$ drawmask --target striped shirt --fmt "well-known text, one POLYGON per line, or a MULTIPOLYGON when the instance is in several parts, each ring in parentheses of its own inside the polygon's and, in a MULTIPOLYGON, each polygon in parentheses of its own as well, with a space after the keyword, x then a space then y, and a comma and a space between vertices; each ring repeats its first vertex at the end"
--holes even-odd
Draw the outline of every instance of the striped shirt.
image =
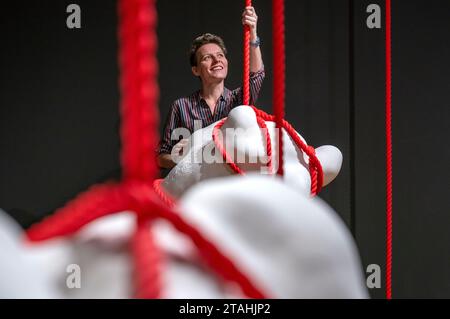
MULTIPOLYGON (((172 105, 166 120, 162 137, 159 147, 159 154, 165 153, 170 154, 173 147, 180 140, 171 140, 172 131, 177 128, 187 128, 191 134, 194 132, 194 121, 200 121, 201 127, 197 124, 195 129, 206 127, 215 122, 227 116, 231 109, 242 104, 242 86, 234 90, 230 90, 224 87, 224 91, 218 100, 213 114, 206 102, 200 95, 200 89, 189 96, 177 99, 172 105)), ((264 68, 258 71, 250 73, 250 104, 255 104, 261 88, 265 74, 264 68)))

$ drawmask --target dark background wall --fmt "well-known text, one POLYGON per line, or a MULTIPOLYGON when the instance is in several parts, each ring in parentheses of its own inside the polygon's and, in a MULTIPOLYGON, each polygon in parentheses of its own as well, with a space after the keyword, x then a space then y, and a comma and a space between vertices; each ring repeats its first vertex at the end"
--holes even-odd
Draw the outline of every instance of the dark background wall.
MULTIPOLYGON (((83 28, 70 30, 66 26, 66 6, 74 1, 47 0, 20 4, 1 4, 0 27, 3 36, 0 57, 0 205, 25 227, 44 216, 93 183, 120 177, 118 128, 119 124, 117 78, 116 1, 75 1, 81 8, 83 28)), ((384 269, 385 190, 384 133, 384 16, 381 29, 368 29, 365 25, 367 4, 378 3, 384 10, 384 1, 348 0, 287 0, 286 5, 286 60, 287 68, 286 117, 312 145, 333 144, 340 148, 345 158, 340 176, 320 194, 340 215, 354 234, 361 254, 363 265, 378 264, 384 269)), ((446 164, 449 160, 450 152, 444 140, 447 136, 449 79, 450 70, 448 37, 450 5, 446 0, 421 1, 393 0, 393 92, 394 176, 394 264, 393 274, 394 297, 450 297, 450 259, 448 226, 450 222, 446 164)), ((242 57, 241 1, 158 1, 159 20, 160 110, 163 121, 173 100, 198 88, 198 80, 191 75, 187 55, 191 39, 205 32, 217 33, 224 38, 229 52, 230 70, 226 84, 230 89, 239 86, 241 81, 242 57)), ((262 40, 262 49, 267 75, 257 106, 271 111, 271 5, 269 0, 254 0, 259 19, 258 32, 262 40)), ((372 297, 384 297, 383 289, 371 289, 372 297)))

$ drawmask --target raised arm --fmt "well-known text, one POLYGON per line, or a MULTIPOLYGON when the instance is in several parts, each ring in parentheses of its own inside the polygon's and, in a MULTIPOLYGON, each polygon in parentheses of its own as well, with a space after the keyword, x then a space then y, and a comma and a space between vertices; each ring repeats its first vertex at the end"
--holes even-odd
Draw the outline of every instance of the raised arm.
POLYGON ((257 72, 263 68, 263 62, 261 52, 259 45, 259 39, 257 33, 257 24, 258 18, 255 11, 253 7, 250 6, 245 8, 242 14, 242 24, 250 26, 250 72, 257 72))

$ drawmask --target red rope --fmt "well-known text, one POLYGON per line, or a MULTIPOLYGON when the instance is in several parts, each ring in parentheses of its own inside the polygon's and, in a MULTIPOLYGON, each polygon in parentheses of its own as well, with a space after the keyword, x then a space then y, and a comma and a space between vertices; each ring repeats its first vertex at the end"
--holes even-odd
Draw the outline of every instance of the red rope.
MULTIPOLYGON (((250 30, 248 25, 244 25, 244 30, 243 61, 243 105, 250 105, 250 91, 249 87, 250 65, 250 30)), ((245 0, 245 6, 251 6, 252 4, 251 0, 245 0)))
POLYGON ((386 50, 386 126, 386 299, 392 299, 392 293, 391 278, 392 272, 392 136, 391 117, 392 119, 391 110, 391 77, 392 73, 391 66, 391 0, 386 0, 386 44, 385 42, 386 50))
MULTIPOLYGON (((124 181, 138 180, 147 181, 155 179, 158 173, 156 159, 153 152, 158 142, 158 112, 157 103, 158 97, 156 48, 157 44, 156 28, 157 18, 155 0, 121 0, 118 4, 119 32, 119 56, 121 93, 122 131, 122 148, 121 152, 124 181)), ((157 280, 158 274, 157 264, 148 262, 154 259, 157 251, 152 243, 148 228, 142 229, 149 223, 138 223, 135 235, 133 237, 134 266, 136 282, 136 296, 143 298, 158 298, 161 288, 161 283, 157 280)))
POLYGON ((157 19, 155 10, 148 10, 149 6, 155 6, 155 0, 143 0, 125 1, 119 1, 118 11, 120 24, 119 29, 119 63, 120 67, 121 109, 122 120, 121 131, 122 144, 121 161, 125 179, 135 179, 150 180, 155 178, 158 173, 156 161, 153 151, 158 142, 158 107, 150 108, 150 106, 157 105, 159 92, 156 80, 158 67, 156 57, 157 40, 155 31, 157 19))
MULTIPOLYGON (((218 250, 217 247, 204 237, 198 230, 187 223, 182 219, 180 215, 164 207, 159 206, 159 213, 161 217, 168 221, 179 231, 189 237, 197 248, 201 257, 212 270, 227 282, 231 282, 237 284, 245 295, 250 298, 267 298, 268 296, 261 291, 245 274, 241 272, 229 258, 218 250)), ((153 215, 155 211, 147 212, 153 215)))
POLYGON ((161 297, 162 283, 161 273, 164 265, 163 262, 163 254, 159 247, 157 246, 153 235, 150 229, 150 218, 139 216, 137 223, 137 229, 132 238, 131 242, 131 246, 134 268, 134 280, 135 298, 146 299, 153 299, 161 297))
POLYGON ((172 208, 175 206, 176 202, 175 198, 174 198, 167 193, 164 189, 162 185, 162 184, 164 180, 162 179, 155 179, 153 183, 153 187, 155 192, 158 196, 167 206, 172 208))
POLYGON ((284 174, 283 167, 284 163, 283 158, 283 133, 281 129, 284 116, 285 88, 285 52, 284 29, 284 0, 272 0, 272 19, 273 27, 272 25, 273 51, 273 72, 274 76, 273 81, 273 107, 278 136, 277 140, 278 150, 278 159, 279 157, 277 174, 281 176, 284 174))
POLYGON ((153 189, 146 184, 140 183, 131 183, 127 189, 130 201, 130 205, 134 211, 138 211, 140 218, 161 218, 168 221, 176 229, 190 238, 198 250, 200 255, 213 271, 227 282, 231 282, 237 284, 245 295, 250 298, 268 298, 265 294, 251 282, 249 278, 237 268, 233 262, 195 228, 183 220, 181 215, 164 205, 158 204, 153 189))
POLYGON ((40 223, 32 225, 27 231, 27 236, 30 241, 41 241, 60 236, 72 235, 85 225, 94 220, 119 211, 127 210, 127 205, 122 192, 122 186, 117 184, 103 184, 91 186, 87 191, 81 193, 63 207, 55 211, 55 214, 49 216, 40 223))
MULTIPOLYGON (((290 123, 283 119, 281 120, 281 126, 291 138, 298 148, 302 150, 309 158, 309 171, 311 179, 311 195, 317 195, 320 191, 323 184, 323 172, 321 164, 315 153, 315 149, 311 146, 307 145, 300 137, 290 123)), ((225 117, 214 126, 212 134, 213 140, 218 151, 221 153, 222 157, 232 170, 236 173, 241 175, 245 175, 245 173, 232 159, 228 154, 223 144, 223 139, 221 136, 220 129, 226 120, 225 117)), ((275 121, 275 116, 267 114, 267 113, 253 106, 251 106, 255 112, 259 127, 263 129, 263 134, 265 135, 267 155, 269 159, 268 163, 266 164, 269 168, 269 172, 273 173, 272 166, 272 162, 271 158, 272 156, 271 141, 269 133, 265 125, 265 121, 275 121)))
POLYGON ((226 117, 216 124, 214 128, 213 127, 212 137, 217 149, 218 149, 222 156, 225 161, 235 173, 242 175, 245 175, 244 171, 239 168, 234 162, 232 158, 230 157, 226 151, 224 146, 223 145, 223 135, 221 140, 220 138, 220 129, 226 121, 226 117))
MULTIPOLYGON (((216 124, 214 128, 213 127, 212 138, 216 147, 219 151, 221 153, 222 157, 234 172, 241 175, 245 175, 245 173, 238 165, 234 163, 233 159, 229 156, 223 144, 223 137, 221 133, 220 129, 226 121, 226 117, 216 124)), ((259 126, 263 131, 265 138, 266 145, 266 149, 268 160, 266 164, 269 170, 269 172, 273 172, 272 163, 272 154, 271 141, 265 121, 261 117, 257 117, 257 122, 259 126)))

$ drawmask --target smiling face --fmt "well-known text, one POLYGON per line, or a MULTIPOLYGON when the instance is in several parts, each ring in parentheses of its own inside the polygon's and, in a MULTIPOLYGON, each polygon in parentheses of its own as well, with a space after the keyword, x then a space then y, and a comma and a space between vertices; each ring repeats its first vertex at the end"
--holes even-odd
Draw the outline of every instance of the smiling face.
POLYGON ((226 58, 225 54, 218 44, 212 43, 207 44, 203 45, 197 50, 196 54, 197 66, 192 66, 192 71, 195 76, 199 76, 204 84, 221 82, 226 78, 228 70, 228 62, 226 58))

